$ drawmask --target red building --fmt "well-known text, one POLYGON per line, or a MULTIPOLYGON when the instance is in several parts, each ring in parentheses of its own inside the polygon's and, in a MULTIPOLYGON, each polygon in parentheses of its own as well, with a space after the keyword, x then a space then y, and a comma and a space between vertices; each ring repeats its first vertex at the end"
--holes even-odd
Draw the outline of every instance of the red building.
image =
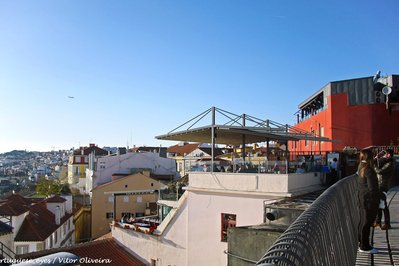
POLYGON ((345 146, 355 147, 359 149, 369 146, 399 145, 399 75, 392 75, 386 77, 380 78, 378 83, 373 82, 373 77, 369 77, 331 82, 318 91, 300 104, 297 114, 297 123, 295 127, 312 133, 318 136, 326 137, 333 140, 332 142, 322 142, 306 140, 297 141, 289 143, 289 148, 291 152, 311 152, 313 153, 342 151, 345 146), (391 90, 387 97, 381 89, 386 85, 390 88, 383 90, 387 94, 391 90), (385 102, 388 96, 388 103, 385 102))

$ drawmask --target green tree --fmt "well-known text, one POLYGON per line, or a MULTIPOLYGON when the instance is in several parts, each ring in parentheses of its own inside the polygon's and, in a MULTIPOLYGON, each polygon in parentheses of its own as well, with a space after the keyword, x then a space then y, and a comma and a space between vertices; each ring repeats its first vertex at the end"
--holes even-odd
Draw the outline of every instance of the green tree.
POLYGON ((61 194, 64 186, 61 184, 60 184, 58 180, 49 180, 43 177, 42 177, 38 180, 36 188, 36 192, 41 195, 46 196, 46 197, 50 195, 57 195, 61 194))

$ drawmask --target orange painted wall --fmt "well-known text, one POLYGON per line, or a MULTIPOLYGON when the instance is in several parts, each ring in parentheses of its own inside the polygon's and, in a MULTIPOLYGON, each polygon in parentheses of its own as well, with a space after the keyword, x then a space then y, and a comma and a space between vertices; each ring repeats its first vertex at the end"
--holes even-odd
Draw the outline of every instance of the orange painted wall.
MULTIPOLYGON (((399 139, 399 112, 395 112, 389 113, 384 104, 369 104, 350 106, 348 104, 348 94, 335 94, 327 98, 329 107, 325 110, 297 124, 295 127, 310 131, 312 126, 318 134, 318 123, 324 128, 324 136, 334 140, 334 142, 325 142, 321 144, 321 151, 341 151, 346 146, 355 147, 359 149, 369 146, 378 145, 390 145, 391 143, 398 144, 399 139)), ((305 141, 299 141, 294 149, 291 142, 289 145, 290 150, 293 151, 307 152, 320 150, 318 142, 312 142, 313 145, 305 146, 305 141)))
MULTIPOLYGON (((331 138, 332 134, 331 129, 331 109, 327 108, 313 116, 295 125, 295 127, 310 132, 312 128, 318 136, 319 134, 319 125, 324 128, 324 137, 331 138)), ((308 141, 308 146, 305 141, 297 141, 296 147, 289 143, 289 147, 290 151, 308 152, 323 151, 328 151, 332 150, 332 142, 324 142, 319 144, 319 142, 308 141)), ((330 99, 327 100, 330 101, 330 99)))

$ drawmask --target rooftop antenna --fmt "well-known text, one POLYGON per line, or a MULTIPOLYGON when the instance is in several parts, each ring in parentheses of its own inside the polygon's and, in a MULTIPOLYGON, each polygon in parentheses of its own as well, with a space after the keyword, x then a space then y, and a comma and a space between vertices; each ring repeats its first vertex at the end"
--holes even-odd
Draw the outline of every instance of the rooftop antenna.
POLYGON ((389 86, 388 85, 388 80, 387 76, 381 76, 381 71, 377 71, 373 78, 373 85, 374 91, 380 91, 385 95, 386 101, 386 108, 388 111, 389 107, 389 96, 392 92, 392 88, 389 86))
POLYGON ((377 83, 378 80, 381 76, 381 71, 380 70, 378 71, 377 72, 374 76, 373 78, 373 82, 374 84, 377 83))

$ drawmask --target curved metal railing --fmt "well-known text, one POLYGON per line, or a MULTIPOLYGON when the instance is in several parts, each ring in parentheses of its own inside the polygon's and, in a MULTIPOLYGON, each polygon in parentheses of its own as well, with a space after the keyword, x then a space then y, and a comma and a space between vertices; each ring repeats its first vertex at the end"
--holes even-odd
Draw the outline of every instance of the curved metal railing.
POLYGON ((357 182, 356 175, 352 175, 341 180, 330 187, 304 212, 298 218, 277 240, 256 265, 262 266, 271 265, 297 266, 344 265, 355 265, 358 245, 358 231, 359 215, 357 203, 357 182))

